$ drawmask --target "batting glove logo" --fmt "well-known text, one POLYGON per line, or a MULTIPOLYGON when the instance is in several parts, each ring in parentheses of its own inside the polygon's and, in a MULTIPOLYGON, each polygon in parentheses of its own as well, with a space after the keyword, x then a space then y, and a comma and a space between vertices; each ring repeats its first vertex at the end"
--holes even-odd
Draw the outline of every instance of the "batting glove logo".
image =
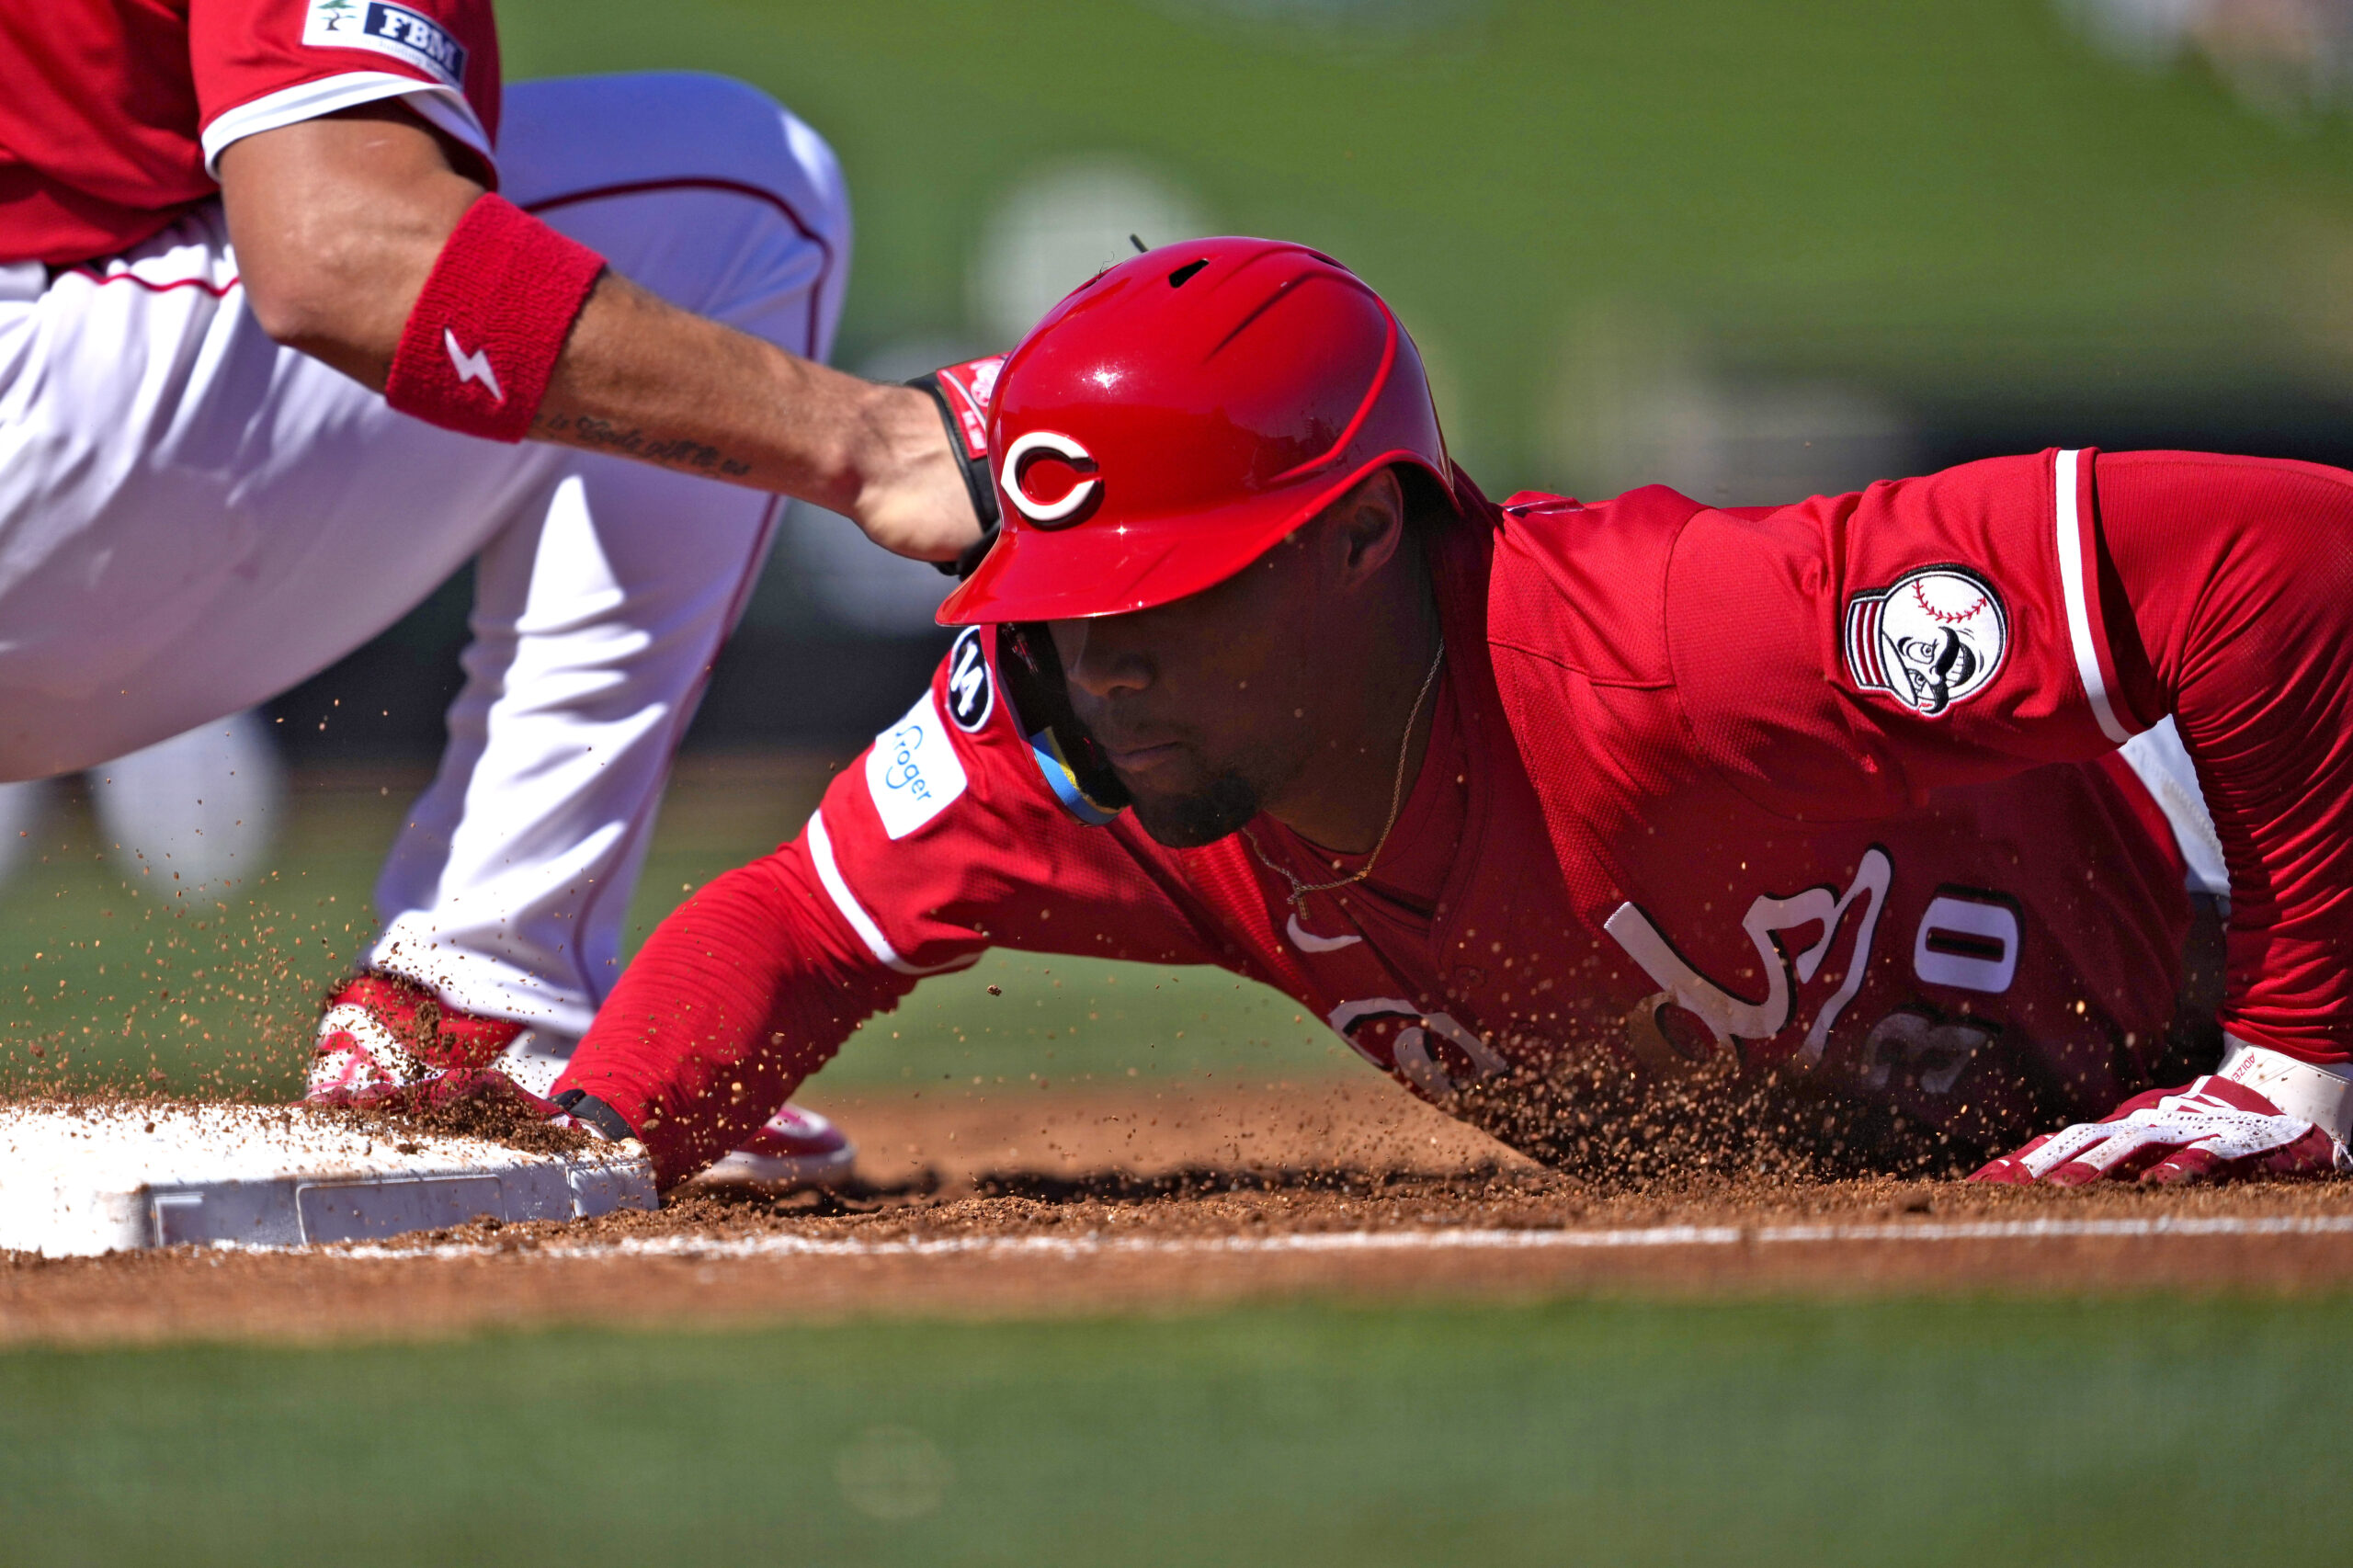
POLYGON ((2000 670, 2006 647, 2006 615, 1995 588, 1972 571, 1957 564, 1940 564, 1908 573, 1885 589, 1856 595, 1846 607, 1844 652, 1848 676, 1859 688, 1885 692, 1924 716, 1935 717, 1982 691, 2000 670))

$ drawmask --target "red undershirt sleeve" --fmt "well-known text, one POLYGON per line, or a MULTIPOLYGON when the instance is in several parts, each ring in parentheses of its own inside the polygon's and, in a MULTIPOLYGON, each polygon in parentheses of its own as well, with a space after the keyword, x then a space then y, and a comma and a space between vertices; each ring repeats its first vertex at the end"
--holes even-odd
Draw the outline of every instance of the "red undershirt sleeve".
POLYGON ((2224 851, 2233 887, 2223 1027, 2240 1039, 2312 1061, 2353 1057, 2353 474, 2316 465, 2178 452, 2098 454, 2095 470, 2100 599, 2131 728, 2170 712, 2195 763, 2224 851))
POLYGON ((801 839, 767 857, 713 880, 663 922, 625 971, 557 1089, 583 1089, 617 1109, 649 1147, 662 1186, 673 1185, 739 1144, 835 1051, 860 1020, 896 1005, 915 981, 876 961, 821 890, 801 839))

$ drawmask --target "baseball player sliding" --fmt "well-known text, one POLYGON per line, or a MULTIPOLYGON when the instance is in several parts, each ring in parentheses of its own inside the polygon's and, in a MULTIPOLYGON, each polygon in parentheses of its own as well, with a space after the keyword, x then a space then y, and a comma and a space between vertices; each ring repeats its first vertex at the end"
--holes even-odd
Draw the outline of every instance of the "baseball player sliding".
POLYGON ((1281 988, 1416 1094, 1540 1153, 1621 1091, 1771 1075, 1885 1125, 1915 1124, 1988 1153, 2071 1119, 1979 1174, 2009 1182, 2344 1170, 2353 1114, 2353 476, 2313 465, 2178 453, 2041 452, 1775 508, 1716 510, 1658 486, 1594 505, 1533 493, 1492 504, 1448 458, 1415 347, 1382 301, 1334 261, 1296 245, 1226 238, 1158 249, 1110 269, 1060 304, 1003 364, 986 415, 1004 531, 941 614, 967 627, 927 691, 833 788, 796 841, 705 886, 659 929, 620 983, 557 1088, 576 1118, 643 1140, 670 1182, 729 1150, 871 1013, 990 947, 1221 966, 1281 988), (2227 984, 2209 1002, 2179 1002, 2200 911, 2184 885, 2194 864, 2228 863, 2227 984), (2169 718, 2212 807, 2219 855, 2152 734, 2169 718))
MULTIPOLYGON (((768 546, 781 494, 829 506, 903 554, 952 559, 978 530, 934 400, 824 369, 847 276, 851 225, 838 165, 818 134, 753 88, 709 76, 620 76, 502 86, 490 0, 0 0, 0 778, 78 769, 235 711, 305 678, 388 626, 469 558, 479 563, 472 642, 438 777, 410 813, 379 885, 383 937, 323 1019, 313 1094, 357 1096, 488 1051, 523 1084, 549 1083, 612 983, 623 915, 673 751, 768 546)), ((838 1133, 788 1115, 754 1144, 754 1173, 847 1158, 838 1133)))

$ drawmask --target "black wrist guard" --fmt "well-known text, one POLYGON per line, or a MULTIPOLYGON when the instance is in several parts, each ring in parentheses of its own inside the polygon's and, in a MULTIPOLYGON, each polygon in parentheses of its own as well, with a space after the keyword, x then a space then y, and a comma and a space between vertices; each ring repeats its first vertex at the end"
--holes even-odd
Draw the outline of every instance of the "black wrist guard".
POLYGON ((957 460, 976 518, 982 527, 982 537, 951 562, 935 562, 937 570, 961 579, 970 576, 996 538, 1001 516, 990 471, 986 429, 986 408, 1003 357, 996 356, 947 367, 904 383, 929 395, 940 412, 952 456, 957 460))
POLYGON ((574 1119, 597 1131, 609 1140, 616 1142, 637 1138, 636 1132, 613 1107, 582 1090, 574 1088, 556 1096, 553 1102, 574 1119))

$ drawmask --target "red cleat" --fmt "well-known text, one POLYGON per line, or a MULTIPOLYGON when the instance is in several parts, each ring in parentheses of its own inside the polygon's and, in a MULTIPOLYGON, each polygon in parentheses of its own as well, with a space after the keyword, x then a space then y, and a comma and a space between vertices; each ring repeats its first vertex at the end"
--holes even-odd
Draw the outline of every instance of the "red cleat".
POLYGON ((483 1017, 445 1006, 426 988, 384 974, 360 974, 329 999, 319 1023, 303 1098, 312 1103, 361 1105, 447 1073, 475 1073, 490 1065, 523 1031, 524 1026, 513 1020, 483 1017))
POLYGON ((855 1146, 836 1126, 819 1114, 788 1104, 772 1116, 746 1142, 690 1180, 707 1186, 753 1187, 777 1191, 831 1187, 847 1179, 855 1164, 855 1146))

